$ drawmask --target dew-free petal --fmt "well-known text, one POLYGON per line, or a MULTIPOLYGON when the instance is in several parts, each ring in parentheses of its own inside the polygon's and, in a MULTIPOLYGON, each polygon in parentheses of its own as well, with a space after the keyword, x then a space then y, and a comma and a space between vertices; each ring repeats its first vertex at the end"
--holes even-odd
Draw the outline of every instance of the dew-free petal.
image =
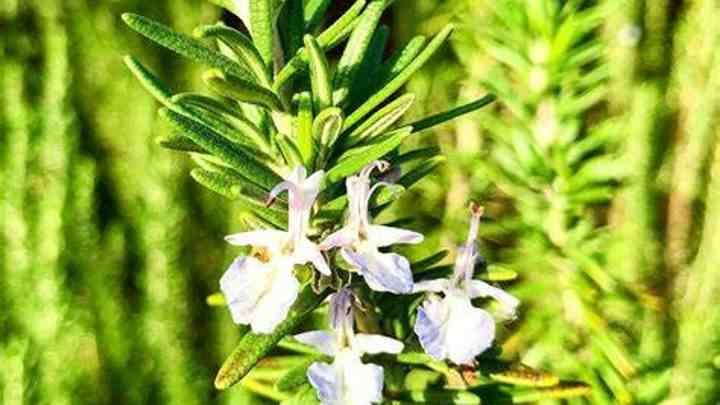
POLYGON ((287 263, 280 263, 281 269, 276 269, 270 285, 258 302, 254 310, 251 325, 253 332, 266 334, 272 332, 278 324, 285 319, 292 305, 295 301, 299 291, 300 285, 292 272, 292 267, 287 263))
POLYGON ((407 294, 412 292, 413 286, 413 281, 412 274, 408 260, 403 256, 393 253, 383 253, 372 247, 364 247, 355 251, 348 249, 342 249, 343 258, 357 268, 360 275, 363 277, 370 288, 376 291, 383 292, 389 292, 397 294, 407 294))
POLYGON ((294 336, 295 339, 300 342, 314 347, 319 351, 330 356, 334 356, 337 350, 336 344, 336 337, 334 333, 325 331, 309 331, 294 336))
POLYGON ((220 288, 225 298, 233 319, 236 324, 247 324, 251 321, 254 311, 256 305, 265 292, 267 285, 272 281, 272 267, 252 257, 244 256, 236 258, 220 279, 220 288))
POLYGON ((354 337, 353 348, 363 353, 372 354, 386 353, 395 354, 402 352, 404 345, 403 343, 395 339, 380 335, 374 334, 356 334, 354 337))
POLYGON ((416 244, 422 242, 424 238, 422 234, 404 229, 380 225, 368 225, 367 228, 368 238, 376 247, 383 247, 395 244, 416 244))

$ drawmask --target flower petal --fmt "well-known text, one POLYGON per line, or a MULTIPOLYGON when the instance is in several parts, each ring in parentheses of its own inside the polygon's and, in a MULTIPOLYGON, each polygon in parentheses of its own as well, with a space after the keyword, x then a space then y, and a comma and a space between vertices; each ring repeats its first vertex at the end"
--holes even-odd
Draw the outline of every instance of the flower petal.
POLYGON ((271 230, 258 230, 234 234, 226 236, 225 240, 231 244, 235 245, 246 246, 250 245, 255 246, 268 247, 272 249, 276 249, 287 241, 288 235, 286 232, 277 230, 271 230))
POLYGON ((337 405, 367 405, 373 403, 378 403, 382 401, 382 392, 384 380, 384 373, 383 368, 374 364, 363 364, 360 357, 357 353, 346 350, 337 355, 333 364, 338 375, 341 375, 342 388, 339 392, 341 401, 337 405))
POLYGON ((307 374, 308 380, 315 389, 317 393, 318 398, 323 405, 328 404, 341 404, 341 396, 342 384, 334 366, 323 362, 314 362, 308 369, 307 374))
POLYGON ((422 242, 424 238, 422 234, 404 229, 378 225, 369 225, 367 228, 368 238, 375 246, 380 247, 389 246, 395 244, 416 244, 422 242))
POLYGON ((328 250, 337 247, 349 246, 357 240, 357 231, 353 229, 349 226, 346 226, 335 232, 329 235, 320 245, 320 250, 328 250))
POLYGON ((332 356, 336 354, 336 337, 334 333, 326 331, 310 331, 293 336, 296 340, 304 344, 312 346, 322 353, 332 356))
POLYGON ((413 293, 424 292, 442 292, 449 288, 450 282, 448 279, 440 278, 441 279, 427 280, 414 283, 413 293))
POLYGON ((495 333, 495 325, 492 316, 484 310, 473 307, 468 297, 457 295, 450 295, 442 300, 430 299, 424 302, 422 307, 418 308, 418 317, 414 329, 424 350, 435 359, 447 359, 457 364, 471 364, 474 358, 489 348, 492 344, 495 333))
POLYGON ((480 280, 471 280, 468 286, 469 291, 469 295, 471 298, 484 297, 492 297, 500 303, 501 309, 500 316, 505 319, 514 319, 516 316, 516 310, 520 303, 518 299, 501 289, 492 286, 480 280))
POLYGON ((269 264, 276 266, 271 282, 269 290, 259 300, 253 312, 253 316, 251 322, 253 332, 267 334, 272 332, 278 324, 285 319, 298 294, 300 285, 292 272, 292 263, 286 260, 283 260, 278 263, 274 261, 269 264))
POLYGON ((318 271, 323 274, 329 276, 331 275, 331 271, 318 245, 303 237, 297 244, 293 253, 293 259, 296 264, 304 264, 309 262, 313 264, 318 271))
POLYGON ((374 354, 384 353, 397 354, 403 351, 404 345, 403 343, 395 339, 380 335, 372 334, 358 334, 354 336, 353 349, 360 351, 361 353, 374 354))
POLYGON ((264 294, 272 276, 272 268, 266 264, 252 257, 242 256, 235 259, 229 268, 223 275, 220 280, 220 289, 225 297, 234 322, 237 324, 249 324, 255 307, 260 299, 264 294))
POLYGON ((413 286, 413 280, 409 262, 403 256, 393 253, 381 253, 376 248, 370 247, 366 247, 356 252, 349 249, 342 249, 343 258, 359 270, 358 271, 364 278, 369 287, 375 291, 384 292, 389 292, 397 294, 407 294, 412 292, 413 286))
POLYGON ((436 296, 430 296, 418 309, 417 318, 414 326, 414 330, 425 352, 436 360, 442 360, 446 358, 446 344, 445 331, 443 325, 446 323, 449 311, 446 304, 436 296))

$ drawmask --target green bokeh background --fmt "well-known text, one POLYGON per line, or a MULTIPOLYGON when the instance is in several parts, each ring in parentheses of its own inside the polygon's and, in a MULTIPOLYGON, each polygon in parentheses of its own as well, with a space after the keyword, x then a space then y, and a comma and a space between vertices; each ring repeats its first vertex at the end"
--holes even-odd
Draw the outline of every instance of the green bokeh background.
MULTIPOLYGON (((432 34, 450 20, 459 26, 451 42, 407 87, 419 97, 407 120, 459 104, 494 88, 485 81, 493 77, 508 77, 512 87, 492 108, 440 127, 414 142, 441 148, 448 162, 403 197, 388 217, 411 217, 428 236, 426 244, 410 252, 419 256, 455 245, 465 234, 467 201, 477 200, 490 208, 483 252, 494 261, 507 264, 520 274, 513 288, 525 303, 516 325, 503 332, 507 356, 593 385, 593 395, 572 403, 643 403, 712 404, 720 400, 720 318, 716 307, 720 300, 720 151, 715 145, 720 126, 720 3, 714 0, 495 1, 489 0, 397 0, 383 20, 391 29, 390 51, 419 33, 432 34), (502 191, 486 166, 498 160, 492 152, 498 129, 525 131, 544 110, 541 100, 562 100, 565 94, 556 88, 535 94, 532 86, 492 49, 493 40, 512 30, 524 45, 510 50, 530 61, 537 28, 505 17, 504 10, 542 8, 548 5, 578 9, 546 19, 556 25, 588 9, 601 11, 577 49, 566 50, 568 59, 586 49, 582 45, 596 44, 603 78, 582 89, 582 95, 597 91, 596 102, 569 115, 585 133, 605 123, 612 123, 615 145, 602 151, 616 158, 622 181, 609 178, 608 199, 582 207, 582 218, 591 218, 591 230, 604 234, 598 272, 632 294, 616 293, 571 282, 562 273, 586 266, 577 256, 557 255, 531 221, 549 212, 524 206, 515 194, 502 191), (577 296, 583 300, 581 321, 572 311, 577 296), (524 104, 527 114, 518 118, 511 106, 524 104)), ((183 32, 218 18, 238 22, 202 0, 0 0, 0 404, 251 404, 268 402, 239 387, 220 394, 211 387, 215 372, 239 336, 227 312, 204 303, 235 252, 222 239, 239 225, 233 205, 190 180, 186 158, 158 147, 152 138, 166 130, 155 118, 156 105, 122 65, 122 55, 133 53, 178 90, 201 89, 198 67, 140 38, 123 24, 119 15, 128 10, 160 20, 183 32)), ((330 15, 337 15, 349 2, 335 1, 330 15)))

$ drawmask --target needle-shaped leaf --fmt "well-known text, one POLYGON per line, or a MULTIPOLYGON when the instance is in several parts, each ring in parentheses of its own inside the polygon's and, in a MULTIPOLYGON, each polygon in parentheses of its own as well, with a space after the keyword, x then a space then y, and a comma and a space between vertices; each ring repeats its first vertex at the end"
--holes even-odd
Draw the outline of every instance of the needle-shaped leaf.
POLYGON ((356 148, 351 150, 339 158, 337 164, 328 171, 326 176, 327 184, 331 184, 339 181, 350 175, 354 174, 368 164, 381 158, 399 146, 412 132, 412 127, 404 127, 389 134, 379 141, 369 146, 356 148))
POLYGON ((293 140, 289 137, 282 133, 278 133, 275 137, 281 152, 289 168, 290 167, 295 167, 303 164, 302 156, 297 146, 293 140))
POLYGON ((170 109, 162 108, 159 114, 169 122, 171 126, 200 146, 237 170, 244 176, 263 188, 269 190, 281 181, 280 177, 270 169, 238 148, 211 129, 201 123, 170 109))
POLYGON ((207 47, 199 41, 191 37, 174 31, 170 28, 160 23, 148 18, 136 14, 126 13, 121 16, 126 24, 139 33, 159 44, 171 50, 196 62, 220 69, 224 71, 246 80, 251 80, 251 76, 247 70, 234 61, 218 52, 207 47))
POLYGON ((274 0, 252 0, 250 3, 250 31, 252 35, 253 41, 257 48, 265 65, 268 69, 272 69, 273 56, 274 12, 274 0))
POLYGON ((366 101, 348 117, 345 123, 345 128, 350 128, 359 123, 366 115, 370 113, 404 85, 410 78, 410 77, 422 67, 445 41, 455 28, 451 25, 447 25, 441 32, 437 34, 424 50, 401 72, 395 77, 383 88, 366 101))
POLYGON ((170 97, 172 96, 172 92, 166 84, 165 84, 138 60, 129 55, 124 58, 125 64, 146 90, 161 103, 166 106, 171 104, 170 97))
MULTIPOLYGON (((232 129, 237 131, 249 141, 254 146, 259 148, 266 153, 270 150, 270 146, 266 137, 259 128, 246 118, 238 111, 217 99, 204 95, 196 93, 184 93, 173 96, 171 99, 175 104, 178 104, 188 109, 199 110, 203 111, 200 117, 205 118, 212 115, 216 119, 232 129)), ((245 144, 245 141, 240 142, 245 144)))
POLYGON ((307 168, 311 170, 313 169, 312 165, 315 158, 315 143, 313 135, 313 107, 311 94, 307 92, 299 93, 298 100, 298 110, 295 130, 296 142, 304 163, 307 168))
POLYGON ((363 59, 370 44, 374 33, 376 29, 385 6, 385 0, 372 0, 361 16, 357 25, 351 34, 344 52, 337 66, 333 83, 334 92, 333 97, 334 104, 340 106, 346 102, 350 92, 350 88, 353 84, 362 65, 363 59))
POLYGON ((313 362, 324 360, 324 356, 313 356, 307 358, 299 364, 288 370, 275 384, 275 388, 280 391, 290 391, 295 389, 307 382, 307 370, 313 362))
POLYGON ((317 405, 320 403, 318 399, 314 388, 308 384, 306 384, 301 386, 295 394, 291 397, 282 401, 279 405, 317 405))
POLYGON ((285 61, 293 57, 302 46, 303 38, 305 31, 304 0, 285 0, 282 11, 277 21, 278 25, 278 31, 282 40, 282 47, 285 61))
POLYGON ((160 136, 155 138, 155 142, 160 146, 169 149, 177 151, 185 152, 204 153, 208 153, 204 149, 193 142, 193 141, 186 137, 181 135, 169 135, 167 136, 160 136))
POLYGON ((287 227, 287 217, 286 212, 267 207, 262 203, 245 195, 246 192, 242 181, 238 178, 200 168, 196 168, 191 171, 191 177, 200 184, 217 193, 237 202, 241 207, 246 209, 262 220, 266 223, 276 228, 283 229, 287 227))
POLYGON ((370 95, 373 91, 378 79, 377 74, 382 65, 382 60, 390 33, 390 29, 385 25, 380 25, 375 32, 364 56, 356 79, 351 87, 348 105, 352 106, 356 106, 370 95))
POLYGON ((512 385, 531 387, 550 387, 558 385, 560 381, 558 377, 550 373, 522 366, 521 367, 511 368, 504 370, 490 373, 489 376, 492 380, 512 385))
POLYGON ((436 156, 440 153, 440 149, 437 147, 429 147, 427 148, 422 148, 413 150, 400 155, 396 157, 390 158, 389 161, 393 166, 401 165, 414 160, 430 158, 436 156))
POLYGON ((330 292, 326 291, 318 295, 314 293, 312 286, 306 285, 302 290, 286 319, 279 324, 272 333, 263 335, 250 332, 244 336, 220 369, 215 380, 215 386, 219 389, 226 389, 238 382, 264 357, 274 348, 283 337, 294 332, 306 316, 320 304, 330 292))
POLYGON ((304 40, 305 48, 308 52, 309 58, 310 75, 313 99, 316 111, 321 111, 331 106, 333 102, 333 93, 328 63, 324 53, 321 49, 315 38, 310 35, 305 35, 304 40))
MULTIPOLYGON (((345 38, 350 35, 351 30, 346 29, 353 25, 366 3, 366 0, 357 0, 343 15, 317 37, 318 43, 325 52, 336 45, 345 38)), ((277 90, 281 89, 294 75, 306 69, 308 62, 308 56, 307 52, 303 47, 278 73, 274 83, 273 88, 277 90)))
POLYGON ((373 138, 383 133, 402 117, 402 116, 410 107, 415 99, 415 95, 410 93, 402 95, 373 114, 343 139, 343 145, 349 147, 353 146, 359 143, 373 138))
POLYGON ((444 156, 436 156, 421 163, 414 169, 402 176, 398 181, 399 184, 406 188, 410 187, 425 177, 433 171, 440 165, 446 162, 447 158, 444 156))
POLYGON ((343 124, 343 114, 341 109, 334 107, 330 107, 320 112, 313 122, 313 127, 312 131, 320 150, 317 163, 317 167, 322 167, 329 156, 333 146, 338 138, 343 124))
POLYGON ((305 32, 313 32, 324 15, 326 11, 331 3, 331 0, 306 0, 304 3, 304 12, 305 32))
POLYGON ((276 94, 270 90, 248 81, 231 75, 227 75, 220 70, 213 69, 206 72, 203 79, 212 90, 219 94, 239 101, 264 107, 273 111, 284 111, 282 103, 276 94))
POLYGON ((441 124, 463 115, 479 109, 487 105, 496 100, 496 98, 493 94, 489 94, 479 99, 452 109, 420 120, 410 124, 414 128, 415 132, 419 132, 441 124))
POLYGON ((489 264, 486 272, 480 275, 480 279, 481 278, 488 281, 497 282, 505 282, 515 280, 518 276, 517 272, 511 269, 504 266, 493 264, 489 264))
POLYGON ((558 385, 550 388, 526 390, 519 390, 512 392, 512 403, 536 403, 543 400, 550 399, 567 399, 581 397, 590 395, 592 392, 592 387, 585 383, 581 382, 563 382, 558 385))
POLYGON ((253 74, 258 82, 267 87, 270 87, 270 74, 258 50, 249 38, 243 33, 221 23, 203 26, 195 28, 194 35, 201 38, 215 38, 231 49, 238 58, 253 74))
POLYGON ((382 66, 377 75, 378 84, 382 85, 376 87, 380 87, 390 81, 409 65, 417 56, 421 52, 427 41, 427 37, 420 35, 411 39, 405 47, 393 53, 390 57, 382 66))

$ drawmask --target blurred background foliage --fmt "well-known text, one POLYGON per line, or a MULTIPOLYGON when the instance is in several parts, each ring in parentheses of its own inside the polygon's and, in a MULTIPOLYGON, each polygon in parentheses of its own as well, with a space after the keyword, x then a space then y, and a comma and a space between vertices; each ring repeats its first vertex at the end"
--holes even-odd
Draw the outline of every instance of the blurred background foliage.
MULTIPOLYGON (((491 91, 499 97, 494 106, 442 127, 413 142, 439 147, 448 159, 436 173, 410 190, 389 216, 413 217, 430 238, 411 252, 418 256, 457 244, 463 235, 467 201, 476 199, 488 208, 482 252, 521 274, 512 291, 524 301, 520 318, 500 334, 503 356, 593 385, 592 395, 568 401, 574 404, 715 404, 720 399, 720 149, 716 147, 720 109, 720 3, 715 0, 451 0, 398 0, 384 19, 392 33, 389 52, 418 33, 432 34, 450 20, 459 25, 450 45, 407 86, 420 98, 407 120, 468 101, 491 91)), ((0 357, 0 401, 4 404, 151 404, 251 404, 264 402, 242 387, 218 394, 210 384, 219 365, 238 337, 227 311, 207 307, 205 297, 217 290, 217 280, 233 255, 221 238, 239 225, 231 204, 191 182, 186 161, 159 149, 151 140, 165 129, 155 121, 155 105, 121 64, 122 54, 137 54, 178 90, 199 87, 197 68, 137 37, 120 22, 120 13, 133 10, 185 31, 221 17, 219 9, 199 0, 152 1, 2 0, 0 4, 0 357)), ((333 16, 341 12, 349 2, 333 1, 333 16)))

